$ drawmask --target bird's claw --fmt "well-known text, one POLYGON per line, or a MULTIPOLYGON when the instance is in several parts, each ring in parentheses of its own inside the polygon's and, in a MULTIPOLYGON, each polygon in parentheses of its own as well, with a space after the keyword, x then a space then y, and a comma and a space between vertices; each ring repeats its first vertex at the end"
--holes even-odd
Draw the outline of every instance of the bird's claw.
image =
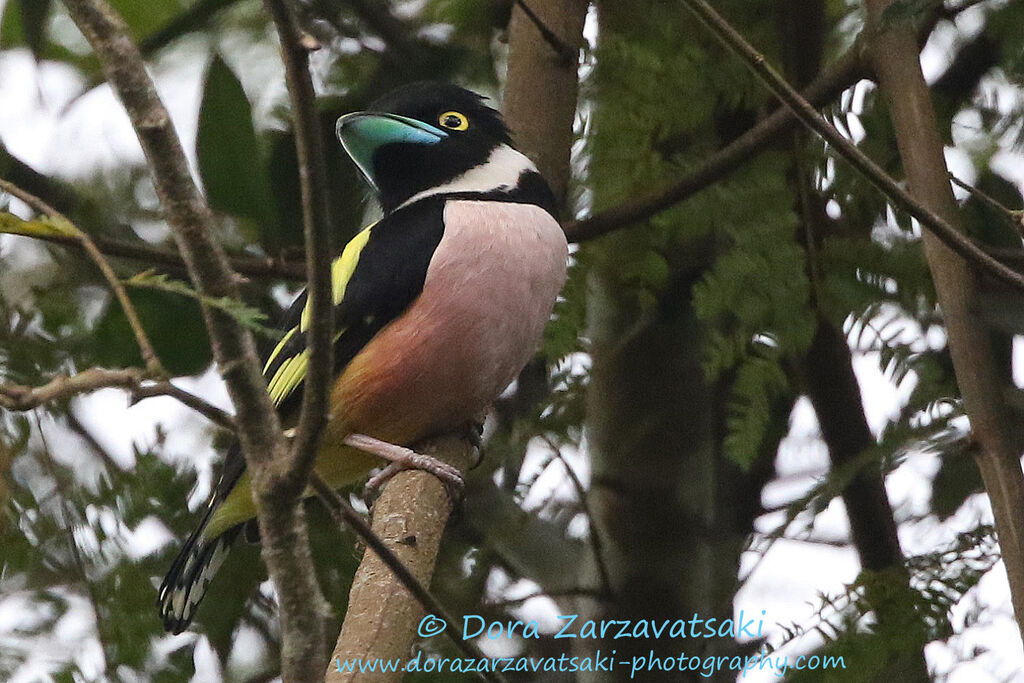
POLYGON ((346 440, 346 444, 387 460, 391 463, 367 482, 366 489, 371 495, 396 474, 401 471, 411 469, 423 470, 432 474, 442 482, 453 506, 460 500, 465 483, 463 476, 458 469, 434 457, 418 453, 408 448, 386 442, 362 434, 352 434, 346 440))

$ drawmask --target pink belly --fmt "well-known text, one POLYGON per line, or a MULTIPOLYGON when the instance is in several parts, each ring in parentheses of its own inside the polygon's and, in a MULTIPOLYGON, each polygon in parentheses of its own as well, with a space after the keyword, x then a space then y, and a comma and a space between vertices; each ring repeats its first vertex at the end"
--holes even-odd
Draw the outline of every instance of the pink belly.
POLYGON ((407 443, 466 422, 485 409, 512 380, 538 348, 546 322, 565 278, 567 247, 561 228, 545 211, 532 205, 473 201, 449 201, 445 213, 446 232, 432 260, 421 295, 405 314, 381 331, 362 352, 354 358, 336 384, 332 402, 337 408, 325 435, 329 441, 353 432, 365 433, 397 443, 407 443))

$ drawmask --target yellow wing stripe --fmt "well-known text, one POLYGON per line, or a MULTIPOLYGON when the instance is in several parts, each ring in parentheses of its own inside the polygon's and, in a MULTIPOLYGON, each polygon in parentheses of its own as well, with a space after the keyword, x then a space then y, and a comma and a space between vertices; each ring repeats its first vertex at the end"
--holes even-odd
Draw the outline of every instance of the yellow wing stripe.
POLYGON ((297 329, 293 327, 289 330, 279 342, 271 353, 263 369, 263 373, 266 374, 273 363, 290 339, 297 333, 297 329))
MULTIPOLYGON (((278 405, 304 381, 308 367, 309 349, 304 349, 298 354, 285 360, 277 370, 268 383, 268 391, 274 404, 278 405)), ((335 333, 333 341, 336 343, 344 333, 344 329, 335 333)), ((289 335, 295 332, 296 327, 291 329, 289 335)))
MULTIPOLYGON (((347 286, 359 260, 360 255, 370 236, 373 223, 361 231, 350 240, 343 251, 342 255, 333 261, 331 274, 332 284, 332 304, 337 305, 343 300, 347 286)), ((302 312, 300 320, 300 331, 305 332, 309 326, 311 312, 308 301, 302 312)))
POLYGON ((287 359, 278 369, 268 384, 268 391, 274 403, 279 404, 302 382, 305 377, 308 362, 309 350, 305 349, 297 355, 287 359))
MULTIPOLYGON (((375 224, 371 224, 354 236, 347 244, 341 256, 332 262, 332 300, 334 305, 338 305, 343 300, 347 286, 358 263, 361 252, 369 240, 371 230, 375 224)), ((283 361, 268 382, 268 391, 274 403, 278 405, 304 381, 306 375, 309 355, 308 348, 283 361)), ((308 301, 301 314, 299 326, 291 328, 280 341, 270 355, 264 367, 264 373, 268 372, 273 363, 277 360, 288 342, 298 333, 305 333, 309 327, 311 311, 308 301)), ((335 342, 341 336, 344 330, 336 331, 335 342)))

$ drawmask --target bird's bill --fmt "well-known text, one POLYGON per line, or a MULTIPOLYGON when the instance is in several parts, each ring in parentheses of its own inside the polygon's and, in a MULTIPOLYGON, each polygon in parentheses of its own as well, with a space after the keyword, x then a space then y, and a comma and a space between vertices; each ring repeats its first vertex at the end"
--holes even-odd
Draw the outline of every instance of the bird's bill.
POLYGON ((428 145, 435 144, 448 137, 447 133, 440 129, 418 120, 388 113, 357 112, 345 115, 338 119, 336 126, 336 134, 347 154, 353 159, 360 171, 374 189, 378 189, 373 174, 373 159, 375 151, 384 145, 400 143, 428 145))

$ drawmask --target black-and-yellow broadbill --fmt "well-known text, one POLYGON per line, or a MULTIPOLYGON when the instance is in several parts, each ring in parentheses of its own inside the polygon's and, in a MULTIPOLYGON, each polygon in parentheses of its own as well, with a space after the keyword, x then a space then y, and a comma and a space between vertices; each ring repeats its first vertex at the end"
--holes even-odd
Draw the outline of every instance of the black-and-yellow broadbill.
MULTIPOLYGON (((502 392, 536 351, 566 274, 567 243, 557 220, 554 196, 532 162, 514 148, 505 122, 477 94, 447 83, 425 82, 404 86, 377 100, 367 111, 345 115, 337 121, 338 138, 383 207, 383 218, 357 233, 331 265, 335 324, 335 379, 330 395, 329 418, 318 448, 315 470, 330 485, 338 488, 357 481, 385 460, 389 446, 404 446, 472 421, 502 392), (379 448, 356 449, 350 445, 357 436, 379 448)), ((238 535, 255 514, 245 462, 237 448, 231 448, 199 524, 172 565, 159 592, 159 609, 166 630, 178 633, 187 628, 208 585, 238 535)), ((296 418, 307 370, 309 313, 303 292, 287 312, 281 340, 264 361, 268 390, 286 426, 296 418)))

